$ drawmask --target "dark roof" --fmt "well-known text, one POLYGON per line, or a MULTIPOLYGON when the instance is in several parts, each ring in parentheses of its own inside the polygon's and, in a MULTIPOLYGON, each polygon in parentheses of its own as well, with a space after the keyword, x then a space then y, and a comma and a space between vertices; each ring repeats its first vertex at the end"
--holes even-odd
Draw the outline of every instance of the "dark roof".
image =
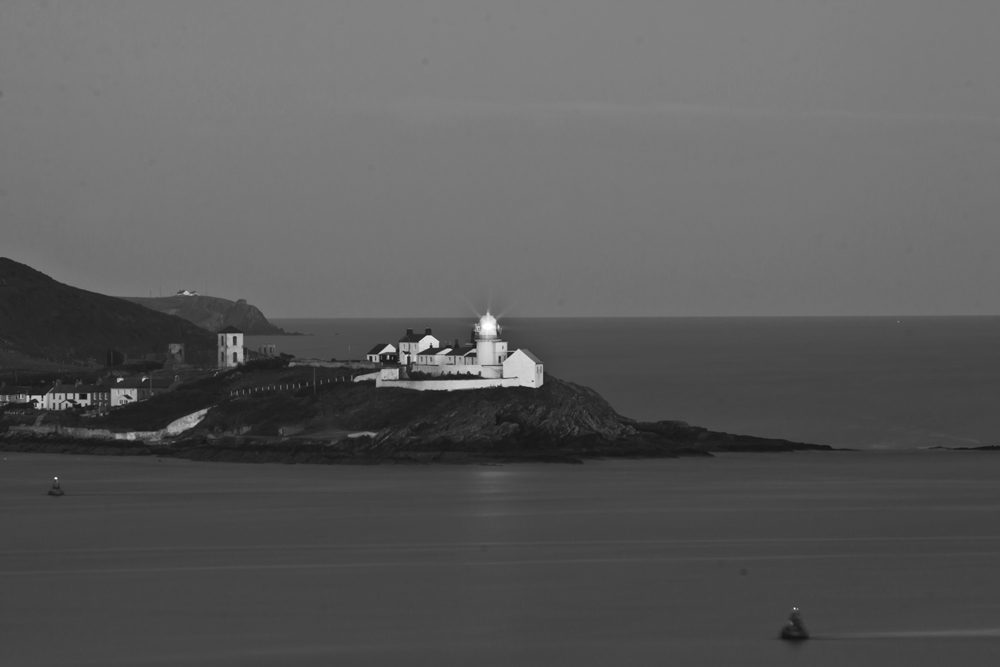
POLYGON ((471 353, 477 353, 477 347, 473 346, 461 346, 452 349, 446 356, 467 356, 471 353))
POLYGON ((415 333, 411 334, 407 334, 400 338, 398 342, 419 342, 425 338, 429 336, 434 338, 433 334, 421 333, 415 333))
POLYGON ((521 349, 515 350, 508 355, 508 359, 518 352, 522 353, 535 363, 539 364, 543 363, 535 355, 528 350, 523 348, 519 348, 521 349))
POLYGON ((230 333, 237 334, 243 334, 244 332, 231 325, 229 325, 224 328, 218 331, 217 333, 230 334, 230 333))
POLYGON ((445 351, 452 349, 448 347, 442 347, 440 348, 428 348, 417 353, 417 356, 428 355, 435 355, 440 354, 445 351))
POLYGON ((57 385, 52 388, 53 393, 106 393, 110 392, 110 387, 106 385, 102 386, 94 385, 57 385))
POLYGON ((20 386, 7 386, 0 388, 0 395, 10 395, 29 394, 33 392, 34 387, 20 386))
POLYGON ((387 343, 379 343, 374 347, 366 354, 371 355, 377 355, 382 353, 384 349, 391 346, 387 343))
MULTIPOLYGON (((148 389, 150 386, 150 378, 143 379, 139 377, 129 377, 120 382, 109 386, 112 389, 139 389, 144 388, 148 389)), ((154 378, 152 380, 152 387, 155 389, 163 389, 168 388, 174 384, 175 380, 172 378, 154 378)))

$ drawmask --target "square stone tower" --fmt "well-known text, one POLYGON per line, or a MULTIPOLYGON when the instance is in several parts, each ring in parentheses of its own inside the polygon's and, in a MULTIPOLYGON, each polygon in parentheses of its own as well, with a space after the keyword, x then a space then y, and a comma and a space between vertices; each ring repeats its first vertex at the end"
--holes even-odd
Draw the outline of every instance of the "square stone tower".
POLYGON ((244 335, 242 331, 230 325, 222 329, 217 333, 218 339, 218 367, 223 369, 236 367, 244 362, 244 335))

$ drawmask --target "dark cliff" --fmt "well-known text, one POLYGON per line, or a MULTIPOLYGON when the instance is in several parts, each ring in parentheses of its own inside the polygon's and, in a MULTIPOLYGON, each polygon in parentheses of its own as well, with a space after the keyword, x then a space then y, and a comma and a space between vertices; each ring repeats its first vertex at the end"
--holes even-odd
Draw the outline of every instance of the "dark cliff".
POLYGON ((156 312, 124 300, 80 289, 61 283, 30 267, 7 258, 0 258, 0 348, 30 356, 63 361, 103 361, 107 350, 118 350, 133 358, 166 353, 168 343, 185 343, 186 359, 194 363, 211 363, 215 358, 215 341, 213 335, 183 319, 156 312))

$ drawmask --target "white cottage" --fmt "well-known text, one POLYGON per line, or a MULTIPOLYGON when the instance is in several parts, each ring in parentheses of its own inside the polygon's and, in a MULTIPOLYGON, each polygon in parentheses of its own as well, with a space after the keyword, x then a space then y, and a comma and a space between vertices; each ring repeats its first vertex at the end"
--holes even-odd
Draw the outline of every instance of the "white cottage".
POLYGON ((406 334, 399 341, 398 350, 398 360, 401 365, 405 365, 414 362, 417 354, 430 348, 436 348, 441 345, 440 341, 432 335, 432 328, 426 328, 424 334, 414 334, 413 329, 407 329, 406 334))
POLYGON ((398 359, 398 355, 397 348, 391 344, 387 343, 380 343, 369 350, 366 356, 367 360, 374 363, 395 363, 398 359))
POLYGON ((544 379, 544 370, 542 362, 533 354, 525 349, 519 349, 512 352, 503 363, 503 378, 518 378, 521 386, 536 388, 542 386, 544 379))

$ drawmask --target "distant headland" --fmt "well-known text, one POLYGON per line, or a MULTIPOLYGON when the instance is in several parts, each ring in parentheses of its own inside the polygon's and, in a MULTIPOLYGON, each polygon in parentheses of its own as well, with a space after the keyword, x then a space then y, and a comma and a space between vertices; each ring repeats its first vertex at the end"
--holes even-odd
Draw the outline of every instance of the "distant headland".
POLYGON ((146 307, 159 312, 180 317, 200 327, 212 332, 217 332, 229 326, 236 327, 248 335, 302 335, 287 332, 271 323, 257 307, 249 304, 246 299, 230 300, 218 297, 204 296, 190 290, 182 290, 173 296, 159 297, 120 297, 123 299, 146 307))

